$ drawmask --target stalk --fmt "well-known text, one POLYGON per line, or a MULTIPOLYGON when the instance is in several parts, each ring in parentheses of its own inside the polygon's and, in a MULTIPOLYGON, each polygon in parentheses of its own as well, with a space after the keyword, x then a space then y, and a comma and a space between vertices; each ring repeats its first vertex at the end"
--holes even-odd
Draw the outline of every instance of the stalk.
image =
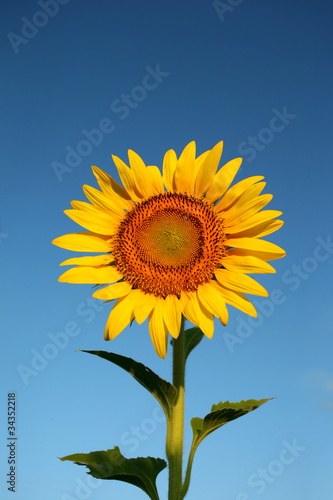
POLYGON ((185 389, 184 385, 185 379, 185 364, 184 341, 184 318, 182 318, 180 334, 177 339, 174 339, 173 346, 173 384, 177 390, 177 399, 171 411, 170 418, 168 424, 166 450, 169 463, 169 500, 182 500, 184 497, 182 493, 182 477, 183 455, 184 423, 184 407, 185 389))

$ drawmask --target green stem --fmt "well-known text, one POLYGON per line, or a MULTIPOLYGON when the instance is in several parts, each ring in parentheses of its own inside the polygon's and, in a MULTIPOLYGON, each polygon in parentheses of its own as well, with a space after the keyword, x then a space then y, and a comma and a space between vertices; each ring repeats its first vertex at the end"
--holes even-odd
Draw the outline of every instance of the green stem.
POLYGON ((177 399, 171 410, 170 417, 168 424, 166 450, 167 456, 169 463, 169 500, 181 500, 185 497, 182 494, 182 472, 183 450, 184 418, 184 403, 185 389, 184 385, 185 377, 184 331, 184 318, 182 318, 181 328, 179 336, 173 343, 173 384, 177 390, 177 399))
POLYGON ((190 482, 193 460, 196 449, 192 447, 191 450, 188 461, 188 463, 185 478, 182 490, 182 498, 184 498, 188 490, 190 482))

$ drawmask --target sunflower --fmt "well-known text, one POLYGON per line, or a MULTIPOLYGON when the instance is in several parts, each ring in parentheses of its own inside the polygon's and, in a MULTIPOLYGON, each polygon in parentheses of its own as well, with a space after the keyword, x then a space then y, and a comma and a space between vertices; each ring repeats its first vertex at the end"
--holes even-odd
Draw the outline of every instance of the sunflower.
POLYGON ((124 188, 100 168, 92 167, 100 189, 84 185, 83 190, 89 202, 72 201, 72 208, 64 213, 88 231, 63 235, 52 242, 56 245, 72 251, 94 253, 99 255, 70 258, 61 264, 74 266, 60 276, 59 282, 95 284, 100 285, 92 296, 103 301, 116 301, 106 323, 105 340, 114 339, 134 318, 140 325, 148 318, 150 335, 157 354, 163 359, 166 355, 169 332, 175 339, 179 335, 182 316, 199 327, 209 339, 213 336, 215 315, 225 327, 228 321, 228 304, 253 317, 257 315, 255 308, 243 293, 267 297, 267 291, 248 274, 276 272, 268 262, 286 255, 281 247, 260 239, 282 227, 283 221, 275 219, 283 212, 262 209, 271 201, 273 195, 261 193, 265 186, 262 176, 248 177, 229 188, 242 162, 241 158, 234 159, 218 170, 223 146, 223 141, 196 158, 196 148, 194 140, 186 146, 178 159, 173 149, 166 152, 163 162, 163 173, 155 166, 147 166, 133 150, 128 151, 130 168, 118 157, 112 156, 124 188))

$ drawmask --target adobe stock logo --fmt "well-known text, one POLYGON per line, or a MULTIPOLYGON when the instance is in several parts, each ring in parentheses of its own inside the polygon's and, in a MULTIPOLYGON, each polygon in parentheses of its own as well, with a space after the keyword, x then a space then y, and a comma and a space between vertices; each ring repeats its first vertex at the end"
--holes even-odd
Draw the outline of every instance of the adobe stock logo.
MULTIPOLYGON (((243 344, 266 320, 272 316, 278 307, 285 303, 288 297, 284 289, 277 288, 269 292, 269 297, 251 300, 257 311, 257 318, 246 316, 237 316, 235 325, 233 333, 226 331, 222 335, 230 353, 235 351, 236 346, 243 344)), ((307 281, 314 272, 316 272, 320 265, 333 255, 333 242, 332 235, 328 234, 326 238, 318 237, 316 239, 317 244, 311 253, 304 258, 301 263, 295 263, 282 274, 281 281, 287 287, 287 291, 295 292, 303 283, 307 281)))
POLYGON ((34 13, 31 19, 22 16, 21 21, 23 22, 20 35, 13 32, 8 32, 7 37, 16 55, 19 51, 20 44, 26 44, 38 34, 40 28, 45 27, 48 23, 50 18, 54 18, 59 12, 59 6, 68 4, 70 0, 40 0, 36 3, 43 9, 39 10, 34 13))
POLYGON ((264 493, 268 486, 276 481, 277 477, 281 476, 285 469, 285 468, 294 463, 299 456, 301 452, 305 451, 307 448, 298 444, 295 438, 291 443, 285 440, 282 443, 283 447, 277 458, 269 462, 266 468, 260 468, 254 473, 249 476, 248 481, 248 485, 253 488, 256 488, 255 492, 258 494, 264 493))
POLYGON ((146 441, 149 435, 151 435, 155 433, 160 423, 165 423, 165 416, 160 406, 156 406, 153 411, 151 417, 144 418, 139 425, 132 425, 130 429, 121 435, 121 444, 127 447, 129 452, 134 453, 139 447, 141 442, 146 441))
POLYGON ((237 6, 238 6, 243 3, 244 0, 228 0, 224 2, 225 1, 218 0, 214 0, 213 2, 213 6, 221 22, 223 22, 225 18, 224 15, 227 13, 233 12, 237 6))
POLYGON ((271 143, 277 133, 281 133, 291 121, 295 119, 297 115, 288 112, 286 104, 284 105, 281 112, 276 108, 272 108, 273 115, 270 120, 268 126, 260 129, 256 136, 249 135, 246 140, 242 141, 238 146, 238 152, 246 161, 251 162, 256 158, 257 152, 263 151, 267 145, 271 143))
POLYGON ((248 486, 253 489, 250 494, 244 491, 239 493, 234 500, 253 500, 252 492, 260 495, 283 474, 286 469, 295 462, 301 454, 303 452, 307 449, 306 447, 298 444, 296 438, 291 442, 284 440, 282 442, 282 448, 276 458, 272 460, 264 467, 258 468, 256 472, 252 473, 248 478, 247 483, 248 486))
POLYGON ((80 131, 84 139, 79 140, 75 146, 67 144, 65 147, 65 156, 63 161, 52 161, 51 166, 59 182, 63 182, 64 176, 71 172, 82 163, 82 159, 90 155, 95 147, 98 147, 102 142, 105 136, 111 134, 116 128, 116 119, 123 121, 131 114, 132 110, 136 109, 147 98, 149 94, 159 86, 170 73, 161 70, 160 64, 156 64, 154 68, 148 65, 144 68, 146 72, 140 81, 140 85, 136 85, 127 93, 123 92, 119 97, 113 100, 110 105, 111 112, 113 113, 112 120, 108 117, 104 117, 98 120, 95 124, 94 128, 84 129, 80 131))

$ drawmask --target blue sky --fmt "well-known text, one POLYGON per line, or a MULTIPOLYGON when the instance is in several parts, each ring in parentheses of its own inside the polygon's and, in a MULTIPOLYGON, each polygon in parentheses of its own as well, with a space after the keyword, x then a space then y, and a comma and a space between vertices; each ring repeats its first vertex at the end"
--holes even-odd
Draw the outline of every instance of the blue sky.
MULTIPOLYGON (((1 398, 0 497, 13 498, 6 482, 8 449, 4 443, 7 436, 7 392, 17 392, 17 498, 54 500, 115 498, 136 500, 147 498, 142 491, 124 483, 90 480, 83 467, 59 461, 57 457, 119 446, 125 457, 152 456, 164 458, 165 425, 154 399, 119 368, 75 349, 103 349, 133 357, 170 380, 171 359, 159 360, 149 338, 147 322, 140 327, 134 324, 109 344, 102 339, 109 307, 91 299, 91 285, 58 284, 59 263, 73 255, 50 244, 53 238, 79 229, 63 213, 73 199, 84 200, 82 184, 96 185, 90 166, 95 164, 118 179, 111 153, 127 161, 127 149, 134 149, 147 163, 161 166, 164 153, 171 147, 179 154, 187 143, 195 139, 199 154, 224 140, 223 164, 240 155, 245 159, 236 181, 252 175, 264 175, 268 184, 264 191, 275 195, 268 208, 284 211, 285 226, 269 239, 286 249, 287 257, 274 263, 278 273, 258 279, 272 293, 268 299, 255 299, 260 313, 256 322, 230 307, 230 323, 224 328, 217 322, 213 340, 204 339, 188 361, 187 375, 185 455, 191 442, 190 417, 205 415, 218 401, 276 397, 272 402, 216 432, 198 447, 188 499, 247 500, 267 499, 320 500, 333 497, 332 469, 333 383, 332 353, 333 343, 332 272, 333 268, 332 189, 332 77, 331 60, 333 6, 328 2, 274 0, 266 3, 254 0, 200 1, 90 1, 82 0, 2 1, 0 24, 3 77, 1 85, 2 107, 1 133, 2 143, 0 246, 2 262, 2 307, 1 398)), ((161 500, 167 497, 167 472, 162 472, 158 480, 161 500)))

